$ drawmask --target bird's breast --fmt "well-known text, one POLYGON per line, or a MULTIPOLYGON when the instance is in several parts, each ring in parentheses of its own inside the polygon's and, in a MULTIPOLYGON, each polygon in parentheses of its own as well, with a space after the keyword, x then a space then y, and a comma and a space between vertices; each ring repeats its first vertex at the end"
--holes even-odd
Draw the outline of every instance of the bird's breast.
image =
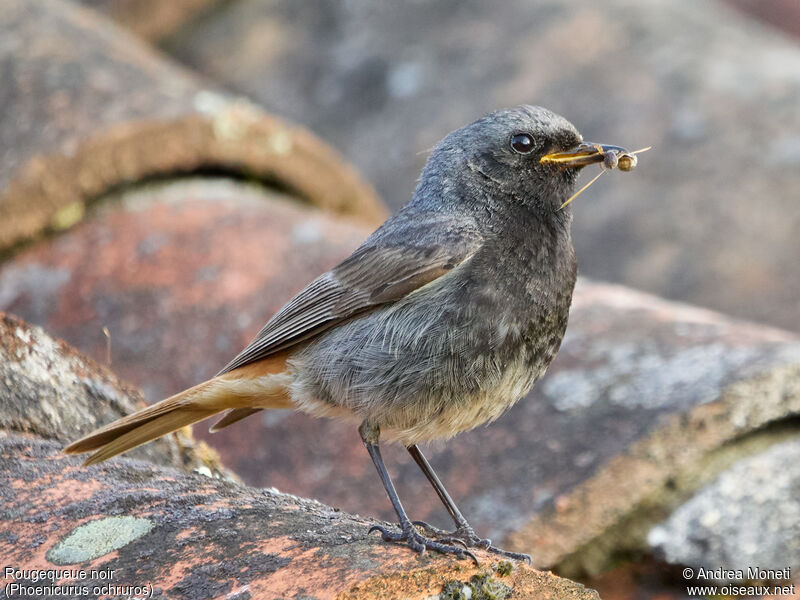
POLYGON ((296 377, 292 395, 296 405, 316 415, 338 416, 343 411, 378 423, 387 436, 408 445, 448 437, 496 418, 528 391, 554 357, 564 332, 574 277, 531 267, 531 253, 516 250, 487 262, 483 256, 467 269, 457 269, 416 293, 333 328, 312 342, 293 361, 296 377))

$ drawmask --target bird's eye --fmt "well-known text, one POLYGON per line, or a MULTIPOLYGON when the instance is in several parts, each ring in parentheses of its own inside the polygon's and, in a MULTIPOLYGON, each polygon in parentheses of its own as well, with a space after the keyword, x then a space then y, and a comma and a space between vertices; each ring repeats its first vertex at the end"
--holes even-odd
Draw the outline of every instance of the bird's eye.
POLYGON ((523 133, 519 133, 511 136, 510 145, 514 151, 521 154, 529 154, 534 148, 534 141, 530 135, 523 133))

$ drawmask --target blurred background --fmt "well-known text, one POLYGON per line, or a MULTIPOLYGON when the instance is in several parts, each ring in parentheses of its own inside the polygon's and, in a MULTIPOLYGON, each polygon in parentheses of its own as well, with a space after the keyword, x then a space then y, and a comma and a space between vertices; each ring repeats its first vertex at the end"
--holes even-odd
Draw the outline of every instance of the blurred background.
MULTIPOLYGON (((382 218, 408 201, 429 148, 450 131, 496 108, 525 103, 544 105, 573 122, 588 140, 634 148, 652 146, 633 173, 608 174, 575 202, 574 241, 584 282, 575 329, 538 396, 550 411, 528 415, 533 427, 513 434, 537 444, 527 456, 531 487, 508 494, 503 461, 518 448, 506 434, 519 414, 499 423, 494 433, 466 434, 433 453, 455 498, 499 539, 511 539, 541 515, 560 511, 558 503, 635 446, 677 415, 692 415, 755 364, 796 364, 800 312, 800 4, 794 0, 608 0, 601 3, 552 0, 374 2, 367 0, 83 0, 7 0, 0 13, 0 307, 62 338, 140 387, 152 402, 213 375, 295 291, 348 254, 382 218), (589 372, 585 338, 619 335, 629 327, 631 338, 597 351, 609 369, 589 372), (614 283, 728 315, 698 311, 618 288, 592 287, 591 279, 614 283), (605 379, 645 382, 614 395, 609 383, 587 413, 605 379), (660 346, 649 363, 639 359, 643 339, 660 346), (469 454, 488 443, 498 449, 489 460, 469 454), (593 312, 597 296, 616 313, 593 312), (635 399, 664 393, 658 407, 635 399)), ((673 565, 727 563, 760 558, 800 567, 800 519, 780 521, 746 556, 728 552, 741 532, 683 530, 668 518, 734 467, 743 486, 778 466, 788 477, 768 512, 790 515, 800 494, 799 452, 759 442, 692 483, 646 519, 649 534, 631 524, 650 500, 639 498, 616 520, 537 563, 596 585, 604 598, 683 597, 673 565), (780 455, 772 462, 740 466, 768 446, 780 455)), ((364 514, 392 515, 352 428, 274 411, 214 436, 196 430, 246 482, 306 495, 364 514)), ((402 498, 426 518, 442 515, 409 460, 397 450, 391 454, 402 498)), ((774 441, 796 440, 796 391, 784 393, 784 412, 755 426, 780 422, 774 441)), ((625 467, 616 478, 624 488, 625 467)))
POLYGON ((800 245, 798 238, 797 179, 800 175, 800 112, 797 107, 800 72, 797 61, 800 9, 794 1, 652 2, 567 3, 551 1, 492 3, 451 0, 403 3, 356 1, 270 2, 254 0, 158 3, 129 0, 87 1, 153 41, 175 59, 228 90, 242 94, 276 114, 306 126, 341 152, 374 186, 392 211, 408 201, 429 148, 448 132, 495 108, 529 102, 547 106, 573 121, 586 138, 636 148, 653 145, 637 176, 623 182, 602 181, 577 210, 575 240, 584 275, 621 283, 778 326, 796 329, 800 314, 800 278, 793 275, 800 245))
POLYGON ((235 2, 223 5, 162 40, 166 50, 180 61, 275 112, 303 124, 338 148, 368 179, 393 211, 408 200, 429 148, 446 133, 497 107, 528 103, 543 104, 573 121, 586 138, 636 148, 653 145, 637 176, 618 182, 603 181, 577 209, 575 237, 582 273, 779 326, 796 328, 800 317, 800 278, 795 270, 799 253, 797 185, 800 174, 800 69, 796 56, 800 9, 795 2, 737 2, 731 6, 705 2, 610 2, 597 5, 551 1, 496 3, 454 1, 391 3, 357 2, 235 2), (762 23, 765 19, 786 26, 787 32, 762 23))

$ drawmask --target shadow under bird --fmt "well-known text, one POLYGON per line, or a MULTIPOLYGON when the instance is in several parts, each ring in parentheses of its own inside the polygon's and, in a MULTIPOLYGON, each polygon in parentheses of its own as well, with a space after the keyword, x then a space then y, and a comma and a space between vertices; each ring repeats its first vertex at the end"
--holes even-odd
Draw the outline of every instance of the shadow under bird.
POLYGON ((84 464, 97 463, 192 423, 223 413, 211 430, 219 430, 261 410, 291 408, 316 416, 360 420, 359 432, 399 519, 399 532, 375 525, 385 541, 401 541, 423 554, 426 549, 476 558, 468 548, 480 548, 512 558, 529 560, 528 555, 505 551, 480 538, 462 515, 419 448, 419 443, 446 438, 497 418, 530 390, 556 355, 565 331, 576 275, 576 260, 570 234, 573 188, 581 167, 599 162, 611 167, 630 154, 621 147, 584 143, 576 128, 562 117, 540 107, 524 106, 493 112, 445 137, 432 151, 410 202, 381 226, 347 259, 312 282, 270 319, 253 341, 214 378, 101 428, 65 448, 66 453, 94 452, 84 464), (408 518, 380 455, 380 435, 403 444, 429 480, 456 525, 451 533, 408 518))

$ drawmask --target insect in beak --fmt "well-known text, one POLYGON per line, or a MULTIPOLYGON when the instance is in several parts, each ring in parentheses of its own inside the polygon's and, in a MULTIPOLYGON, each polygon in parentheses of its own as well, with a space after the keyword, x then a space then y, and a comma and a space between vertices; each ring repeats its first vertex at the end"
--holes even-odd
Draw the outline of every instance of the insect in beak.
POLYGON ((633 170, 638 163, 637 154, 651 150, 649 146, 632 152, 618 146, 595 144, 585 142, 566 152, 551 153, 544 156, 540 159, 540 163, 557 165, 563 168, 581 168, 590 164, 602 163, 603 168, 598 174, 560 206, 559 211, 569 204, 589 187, 602 175, 607 171, 616 168, 627 172, 633 170))
POLYGON ((564 168, 581 168, 588 165, 603 162, 608 154, 622 155, 629 152, 621 146, 597 144, 588 142, 584 142, 566 151, 550 153, 543 156, 539 159, 541 164, 548 164, 564 168))

